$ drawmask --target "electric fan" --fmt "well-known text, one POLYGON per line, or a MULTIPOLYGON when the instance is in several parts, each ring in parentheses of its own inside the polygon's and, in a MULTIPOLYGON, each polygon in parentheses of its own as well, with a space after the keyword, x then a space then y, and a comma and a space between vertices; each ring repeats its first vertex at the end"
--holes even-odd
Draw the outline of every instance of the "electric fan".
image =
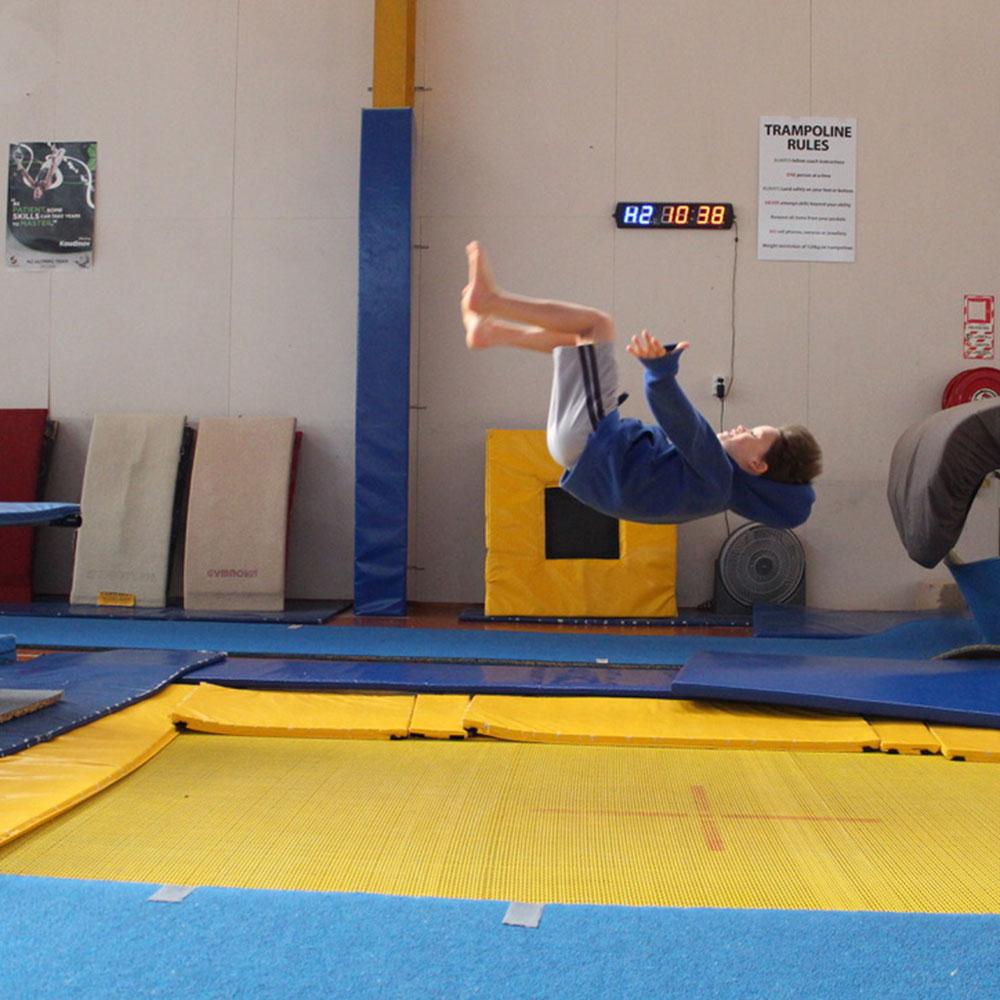
POLYGON ((755 604, 803 604, 805 595, 805 559, 803 547, 796 535, 790 530, 771 528, 761 524, 751 523, 742 526, 732 533, 722 546, 716 562, 714 608, 717 613, 731 614, 749 612, 755 604))

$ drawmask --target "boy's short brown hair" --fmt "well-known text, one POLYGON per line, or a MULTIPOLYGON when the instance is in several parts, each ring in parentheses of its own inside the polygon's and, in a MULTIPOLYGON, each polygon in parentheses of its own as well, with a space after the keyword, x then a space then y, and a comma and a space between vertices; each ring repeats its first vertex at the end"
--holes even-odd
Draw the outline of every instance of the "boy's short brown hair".
POLYGON ((769 449, 763 459, 767 466, 764 476, 778 482, 807 484, 820 474, 822 467, 822 454, 816 439, 808 429, 800 425, 789 425, 778 428, 780 436, 769 449))

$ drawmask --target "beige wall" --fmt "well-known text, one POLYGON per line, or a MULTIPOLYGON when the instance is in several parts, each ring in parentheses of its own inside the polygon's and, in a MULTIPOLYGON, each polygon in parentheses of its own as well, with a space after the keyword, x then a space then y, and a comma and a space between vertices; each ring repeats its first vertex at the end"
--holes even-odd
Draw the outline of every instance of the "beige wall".
MULTIPOLYGON (((565 0, 476 4, 452 0, 424 0, 418 77, 433 90, 421 99, 418 207, 422 217, 418 347, 420 400, 415 562, 422 566, 417 592, 460 600, 480 587, 482 441, 487 426, 539 426, 545 416, 546 366, 533 356, 467 355, 455 351, 454 301, 463 279, 461 245, 474 235, 490 246, 501 283, 534 294, 583 299, 614 311, 625 334, 647 326, 671 338, 692 340, 681 374, 692 398, 715 424, 720 410, 710 394, 711 374, 728 369, 733 245, 730 234, 617 232, 608 216, 618 199, 704 198, 734 201, 739 223, 736 308, 736 385, 727 407, 727 422, 807 422, 826 448, 816 514, 799 533, 807 549, 809 603, 830 607, 907 607, 918 582, 941 577, 910 564, 894 531, 884 494, 891 448, 904 428, 936 408, 949 377, 966 367, 961 351, 963 293, 997 294, 1000 278, 998 150, 1000 67, 991 55, 1000 29, 1000 7, 984 2, 917 0, 771 0, 767 2, 636 0, 586 4, 565 0), (757 129, 760 114, 857 117, 859 130, 856 264, 813 264, 756 261, 757 129)), ((711 596, 713 561, 728 531, 719 517, 680 528, 679 598, 695 605, 711 596)), ((997 554, 996 491, 978 502, 960 546, 970 557, 997 554)), ((622 355, 632 414, 643 416, 636 365, 622 355)))
MULTIPOLYGON (((91 417, 101 410, 183 412, 193 420, 205 415, 282 413, 296 415, 305 434, 297 493, 288 593, 294 596, 350 595, 352 574, 353 449, 358 150, 361 109, 370 102, 372 31, 371 0, 173 0, 165 4, 120 0, 14 2, 4 3, 0 32, 0 112, 9 140, 92 139, 98 140, 98 212, 94 270, 84 273, 34 274, 0 271, 6 364, 0 378, 5 406, 49 406, 62 425, 49 494, 66 499, 78 497, 91 417)), ((41 591, 66 592, 71 564, 71 532, 42 531, 36 585, 41 591)))
MULTIPOLYGON (((935 409, 946 381, 961 368, 961 296, 998 293, 1000 189, 997 178, 1000 7, 985 0, 700 0, 418 0, 417 130, 415 263, 412 472, 411 599, 481 601, 483 586, 483 441, 486 428, 542 426, 550 374, 544 357, 464 352, 457 312, 467 239, 485 240, 503 282, 528 293, 579 299, 613 310, 626 333, 644 326, 693 341, 682 375, 693 399, 716 422, 709 378, 728 367, 734 242, 731 233, 619 233, 609 217, 619 198, 710 198, 734 202, 738 216, 736 383, 726 421, 810 423, 828 455, 815 516, 800 533, 808 552, 810 604, 831 607, 906 607, 918 582, 935 576, 909 563, 893 530, 883 491, 892 444, 907 425, 935 409), (857 259, 853 265, 756 261, 757 120, 761 114, 854 117, 859 121, 857 259)), ((3 406, 48 406, 63 425, 50 496, 78 497, 91 416, 101 410, 295 414, 305 431, 290 570, 292 597, 351 595, 358 138, 361 109, 370 103, 373 0, 176 0, 168 5, 116 0, 9 0, 0 27, 0 109, 9 140, 99 140, 97 263, 91 273, 53 275, 0 271, 4 319, 3 406)), ((680 602, 697 604, 711 596, 712 564, 728 528, 720 516, 680 529, 680 602)), ((70 533, 43 532, 39 589, 68 590, 70 533)), ((996 554, 996 493, 978 501, 961 547, 967 556, 996 554)), ((638 366, 622 357, 630 414, 644 415, 638 366)))

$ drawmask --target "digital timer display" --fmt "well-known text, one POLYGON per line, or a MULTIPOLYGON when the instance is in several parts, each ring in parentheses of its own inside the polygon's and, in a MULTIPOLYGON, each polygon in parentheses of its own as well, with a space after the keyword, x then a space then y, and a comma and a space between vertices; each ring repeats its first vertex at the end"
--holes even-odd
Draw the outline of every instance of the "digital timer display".
POLYGON ((732 203, 700 202, 618 202, 615 217, 617 228, 652 229, 656 228, 717 230, 732 228, 734 220, 734 212, 732 203))

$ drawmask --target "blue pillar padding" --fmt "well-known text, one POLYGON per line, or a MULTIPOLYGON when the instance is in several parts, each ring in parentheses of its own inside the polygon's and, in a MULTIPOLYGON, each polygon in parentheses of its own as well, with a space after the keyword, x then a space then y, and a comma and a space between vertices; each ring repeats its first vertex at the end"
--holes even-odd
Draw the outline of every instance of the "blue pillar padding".
POLYGON ((360 181, 357 385, 356 418, 354 600, 356 615, 404 615, 406 608, 409 430, 411 258, 411 175, 413 128, 413 109, 364 109, 362 115, 360 181))

